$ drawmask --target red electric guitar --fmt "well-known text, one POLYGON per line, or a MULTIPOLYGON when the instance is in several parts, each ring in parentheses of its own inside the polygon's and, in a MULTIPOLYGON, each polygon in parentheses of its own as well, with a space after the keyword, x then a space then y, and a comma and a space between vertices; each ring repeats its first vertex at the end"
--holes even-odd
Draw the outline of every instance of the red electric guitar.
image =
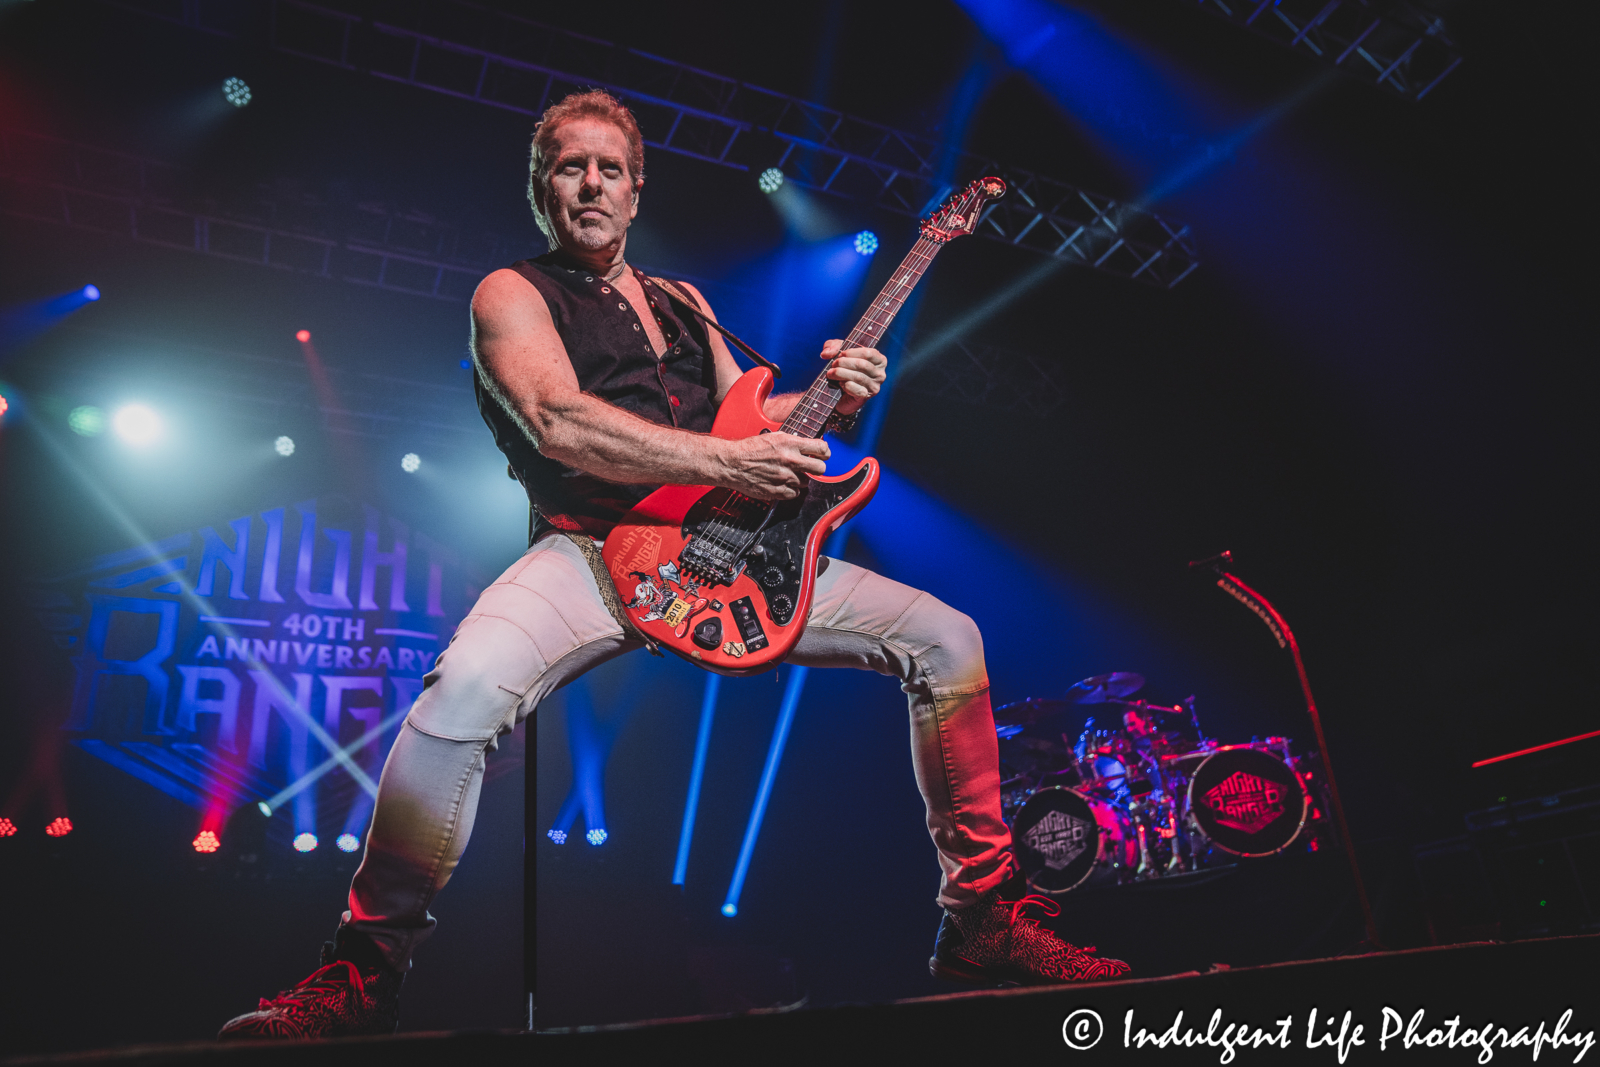
MULTIPOLYGON (((606 539, 602 555, 628 613, 643 633, 673 652, 710 670, 737 677, 775 668, 799 641, 809 615, 818 556, 826 536, 868 504, 879 483, 879 464, 870 456, 842 477, 809 477, 800 497, 776 503, 758 501, 723 487, 671 485, 655 491, 623 518, 606 539)), ((985 204, 1005 194, 1005 182, 990 176, 973 182, 921 225, 921 236, 845 341, 846 348, 875 346, 943 244, 975 230, 985 204)), ((773 386, 772 372, 759 366, 742 375, 721 403, 711 434, 730 440, 778 430, 799 436, 820 437, 842 396, 840 386, 822 373, 805 392, 781 426, 764 417, 763 405, 773 386)))

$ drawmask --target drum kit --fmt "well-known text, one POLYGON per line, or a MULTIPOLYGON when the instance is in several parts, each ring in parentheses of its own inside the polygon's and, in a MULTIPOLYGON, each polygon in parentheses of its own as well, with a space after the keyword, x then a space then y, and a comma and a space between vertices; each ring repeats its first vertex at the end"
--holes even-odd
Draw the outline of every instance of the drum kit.
POLYGON ((1140 674, 1121 672, 1084 679, 1059 698, 1022 700, 994 710, 1002 768, 1002 808, 1013 833, 1014 849, 1032 890, 1055 896, 1076 889, 1168 878, 1296 849, 1315 850, 1330 843, 1323 775, 1314 752, 1295 755, 1289 738, 1273 737, 1223 746, 1201 732, 1193 697, 1171 707, 1131 698, 1145 685, 1140 674))

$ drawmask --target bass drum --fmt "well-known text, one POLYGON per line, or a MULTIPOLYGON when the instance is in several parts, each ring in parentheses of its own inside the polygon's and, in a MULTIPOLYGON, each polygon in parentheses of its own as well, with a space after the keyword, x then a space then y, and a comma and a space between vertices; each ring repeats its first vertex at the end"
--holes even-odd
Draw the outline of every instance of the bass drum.
POLYGON ((1138 862, 1137 836, 1124 810, 1071 788, 1051 787, 1035 791, 1019 809, 1013 823, 1013 846, 1030 888, 1045 894, 1058 896, 1082 885, 1121 881, 1131 877, 1138 862))
POLYGON ((1296 840, 1309 815, 1310 797, 1299 777, 1277 756, 1253 746, 1231 746, 1215 750, 1194 768, 1188 791, 1189 814, 1197 827, 1217 848, 1240 857, 1263 857, 1281 852, 1296 840))

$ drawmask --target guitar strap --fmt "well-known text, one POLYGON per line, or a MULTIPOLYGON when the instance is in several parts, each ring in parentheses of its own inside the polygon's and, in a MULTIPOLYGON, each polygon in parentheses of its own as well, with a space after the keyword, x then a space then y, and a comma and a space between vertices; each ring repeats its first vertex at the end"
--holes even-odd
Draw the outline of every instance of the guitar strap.
MULTIPOLYGON (((579 549, 594 576, 602 601, 625 635, 639 639, 654 656, 663 656, 658 642, 642 632, 628 615, 615 584, 593 539, 568 516, 547 516, 560 534, 565 536, 579 549)), ((767 368, 776 378, 781 377, 781 369, 702 311, 692 299, 667 280, 645 276, 635 268, 641 278, 648 278, 680 305, 723 336, 758 364, 767 368)), ((530 504, 530 536, 533 528, 533 516, 530 504)), ((516 478, 516 471, 508 466, 508 471, 516 478)))
POLYGON ((695 301, 666 279, 646 276, 641 273, 641 277, 645 277, 667 293, 671 298, 698 318, 707 326, 715 330, 754 361, 772 372, 774 378, 782 378, 782 373, 780 368, 700 309, 695 301))
POLYGON ((609 574, 599 550, 590 536, 581 530, 573 531, 558 527, 559 531, 576 545, 585 558, 595 579, 602 599, 609 612, 622 628, 625 635, 638 638, 653 655, 662 657, 658 642, 641 631, 627 615, 615 583, 609 574))
MULTIPOLYGON (((601 599, 609 613, 625 635, 640 640, 653 656, 663 656, 657 641, 642 632, 628 615, 615 584, 593 539, 569 515, 546 515, 558 532, 569 539, 582 554, 596 582, 601 599)), ((535 510, 530 500, 529 511, 529 543, 531 548, 535 522, 535 510)), ((507 470, 511 477, 526 487, 516 470, 508 464, 507 470)))

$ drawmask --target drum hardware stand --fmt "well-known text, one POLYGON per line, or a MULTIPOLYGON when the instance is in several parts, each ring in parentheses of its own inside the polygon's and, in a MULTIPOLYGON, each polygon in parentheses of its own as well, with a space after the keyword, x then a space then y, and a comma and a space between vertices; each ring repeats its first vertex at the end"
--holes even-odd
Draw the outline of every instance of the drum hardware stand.
POLYGON ((1379 937, 1334 773, 1330 754, 1298 644, 1288 624, 1266 598, 1222 568, 1233 563, 1232 552, 1226 550, 1214 557, 1188 563, 1191 569, 1209 567, 1218 577, 1217 586, 1243 604, 1264 621, 1280 646, 1288 648, 1293 658, 1316 738, 1338 828, 1352 873, 1363 916, 1368 943, 1380 950, 1384 947, 1379 937))

